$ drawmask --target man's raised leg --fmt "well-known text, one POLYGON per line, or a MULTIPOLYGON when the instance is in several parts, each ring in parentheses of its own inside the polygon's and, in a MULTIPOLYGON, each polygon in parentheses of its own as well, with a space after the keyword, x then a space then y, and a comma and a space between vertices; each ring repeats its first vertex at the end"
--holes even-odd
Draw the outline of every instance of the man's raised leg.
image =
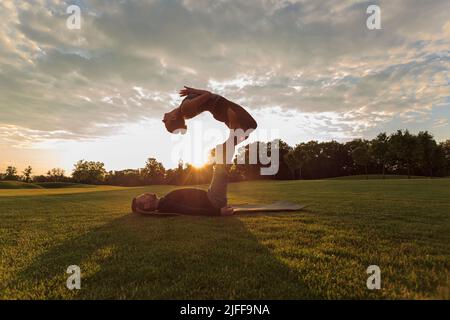
POLYGON ((211 202, 215 207, 222 208, 227 206, 227 194, 228 176, 228 172, 233 160, 235 149, 235 145, 237 144, 237 140, 233 131, 230 131, 230 135, 227 141, 221 145, 216 146, 215 153, 216 151, 216 160, 214 165, 214 169, 212 180, 210 186, 208 190, 208 197, 211 202))

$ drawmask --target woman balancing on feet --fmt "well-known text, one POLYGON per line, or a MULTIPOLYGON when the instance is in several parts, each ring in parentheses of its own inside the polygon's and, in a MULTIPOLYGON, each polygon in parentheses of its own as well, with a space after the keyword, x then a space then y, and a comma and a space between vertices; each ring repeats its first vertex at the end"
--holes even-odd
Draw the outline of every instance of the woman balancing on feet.
POLYGON ((186 130, 185 119, 190 119, 205 111, 211 112, 215 119, 226 124, 230 129, 230 138, 220 146, 224 157, 220 163, 215 164, 212 180, 208 190, 189 188, 175 190, 160 199, 153 193, 145 193, 133 199, 132 204, 133 212, 142 214, 163 213, 171 213, 189 215, 205 215, 226 216, 233 215, 233 208, 228 206, 227 201, 228 167, 232 160, 235 146, 246 138, 258 125, 251 115, 240 106, 218 95, 202 90, 185 87, 180 92, 180 96, 186 97, 178 108, 165 115, 163 120, 168 131, 173 133, 179 130, 186 130), (233 152, 227 152, 227 142, 233 147, 233 152))
POLYGON ((242 130, 247 138, 250 132, 257 128, 257 124, 255 120, 244 108, 233 102, 221 96, 205 90, 202 90, 186 87, 179 92, 180 96, 185 98, 179 107, 164 115, 163 121, 168 131, 172 133, 178 130, 187 130, 185 120, 190 119, 205 111, 209 111, 217 121, 225 123, 230 130, 242 130))

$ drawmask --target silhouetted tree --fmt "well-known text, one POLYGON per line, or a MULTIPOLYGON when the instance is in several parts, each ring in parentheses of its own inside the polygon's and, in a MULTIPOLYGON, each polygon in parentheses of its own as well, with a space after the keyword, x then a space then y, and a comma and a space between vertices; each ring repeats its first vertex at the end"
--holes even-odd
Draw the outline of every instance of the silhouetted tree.
POLYGON ((318 145, 320 152, 318 158, 320 165, 319 169, 321 173, 322 177, 335 177, 349 174, 352 172, 347 171, 353 167, 351 156, 349 152, 348 146, 341 144, 336 141, 332 141, 328 142, 323 142, 318 145))
POLYGON ((6 169, 5 175, 4 176, 4 180, 16 181, 19 180, 19 176, 17 174, 17 168, 13 166, 8 166, 6 169))
POLYGON ((80 160, 74 165, 74 169, 72 173, 73 180, 78 183, 95 184, 100 184, 104 182, 106 171, 104 167, 104 163, 100 162, 97 162, 80 160))
POLYGON ((47 172, 47 178, 49 182, 65 182, 67 179, 67 177, 65 177, 65 170, 64 170, 60 168, 53 168, 47 172))
POLYGON ((320 157, 322 150, 320 144, 316 141, 310 141, 302 145, 304 149, 307 154, 308 154, 309 160, 306 164, 302 170, 302 174, 303 178, 313 179, 320 176, 321 172, 321 168, 320 157))
POLYGON ((29 167, 26 167, 22 173, 23 173, 23 181, 28 183, 32 181, 31 177, 32 173, 32 169, 33 170, 31 166, 27 166, 29 167))
POLYGON ((142 173, 142 170, 138 169, 125 169, 127 170, 115 171, 109 171, 105 178, 105 183, 112 185, 123 186, 141 186, 145 185, 145 177, 142 173))
POLYGON ((433 151, 432 160, 433 168, 432 166, 433 175, 444 176, 447 174, 446 165, 446 159, 444 145, 442 144, 437 144, 433 151))
POLYGON ((441 146, 444 159, 444 166, 443 164, 444 170, 444 175, 449 175, 450 173, 450 140, 446 140, 446 141, 441 143, 441 146))
POLYGON ((437 149, 437 144, 432 135, 431 135, 427 131, 423 132, 419 132, 417 136, 418 158, 419 165, 422 169, 425 174, 429 174, 430 177, 433 177, 433 170, 434 162, 438 161, 437 156, 438 156, 437 149))
POLYGON ((390 152, 392 157, 397 164, 402 167, 406 167, 407 171, 408 178, 411 178, 412 167, 416 163, 418 156, 417 141, 414 136, 410 134, 408 130, 403 131, 399 130, 390 136, 390 152))
POLYGON ((279 164, 277 173, 272 178, 280 180, 292 179, 291 171, 288 165, 285 160, 286 155, 292 150, 292 147, 282 140, 278 139, 267 143, 268 150, 268 154, 271 158, 271 164, 267 165, 267 167, 272 166, 274 161, 277 161, 275 156, 272 157, 273 152, 278 152, 278 158, 279 164))
POLYGON ((146 163, 144 168, 142 171, 146 181, 146 183, 151 184, 160 184, 164 182, 165 175, 165 171, 166 171, 163 165, 154 158, 149 158, 146 163))
POLYGON ((296 173, 298 170, 299 174, 299 178, 301 179, 303 178, 302 171, 303 167, 310 161, 310 156, 304 144, 298 144, 295 148, 291 150, 285 155, 284 159, 293 173, 293 178, 295 179, 297 178, 296 173))
POLYGON ((377 164, 381 166, 383 179, 385 178, 385 174, 386 166, 389 158, 389 138, 386 133, 380 133, 376 138, 371 141, 370 148, 370 153, 377 164))
POLYGON ((237 152, 235 160, 236 166, 236 173, 242 176, 246 180, 262 179, 260 173, 261 164, 259 161, 260 142, 254 142, 239 148, 237 152))
POLYGON ((353 159, 356 164, 364 167, 365 169, 366 179, 368 179, 368 167, 370 160, 369 145, 367 141, 361 141, 357 147, 352 150, 352 155, 353 159))

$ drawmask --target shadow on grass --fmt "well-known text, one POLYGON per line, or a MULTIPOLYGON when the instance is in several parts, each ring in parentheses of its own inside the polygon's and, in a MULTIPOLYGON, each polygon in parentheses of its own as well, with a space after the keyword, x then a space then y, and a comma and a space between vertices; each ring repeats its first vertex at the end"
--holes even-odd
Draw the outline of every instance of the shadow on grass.
POLYGON ((53 247, 37 258, 9 285, 11 292, 26 292, 25 298, 42 298, 46 299, 65 298, 87 299, 91 298, 112 299, 284 299, 317 298, 303 283, 300 275, 290 269, 280 261, 248 231, 238 217, 222 218, 178 217, 155 218, 129 214, 73 239, 68 240, 60 245, 53 247), (64 273, 69 265, 77 265, 81 267, 82 277, 82 290, 69 291, 66 287, 66 280, 69 275, 64 273))

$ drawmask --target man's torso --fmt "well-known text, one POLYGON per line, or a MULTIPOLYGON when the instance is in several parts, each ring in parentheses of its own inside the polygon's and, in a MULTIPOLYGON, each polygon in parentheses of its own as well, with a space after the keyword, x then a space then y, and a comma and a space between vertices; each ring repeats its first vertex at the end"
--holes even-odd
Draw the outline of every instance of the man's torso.
POLYGON ((185 213, 176 211, 181 207, 186 207, 200 209, 210 212, 211 215, 216 215, 218 212, 218 208, 215 208, 211 203, 207 195, 207 192, 203 190, 191 188, 181 189, 175 190, 169 193, 164 197, 160 199, 160 202, 158 206, 158 211, 163 212, 185 213))

